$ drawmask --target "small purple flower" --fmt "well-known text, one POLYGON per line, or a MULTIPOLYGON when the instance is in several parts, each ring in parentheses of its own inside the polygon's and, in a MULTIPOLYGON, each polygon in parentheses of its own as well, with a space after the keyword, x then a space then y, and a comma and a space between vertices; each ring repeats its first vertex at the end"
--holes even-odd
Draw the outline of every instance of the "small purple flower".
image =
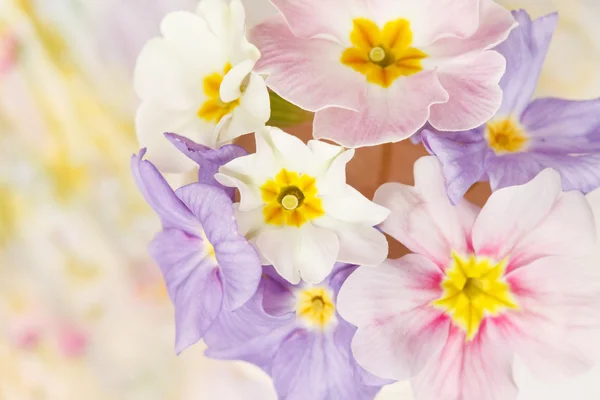
POLYGON ((468 131, 458 132, 439 132, 426 126, 422 133, 422 139, 429 152, 437 156, 442 163, 450 198, 455 205, 475 182, 489 180, 493 191, 508 186, 523 184, 529 181, 545 168, 553 168, 561 174, 563 190, 579 190, 586 193, 600 186, 600 99, 584 101, 572 101, 553 98, 543 98, 531 101, 558 18, 557 14, 550 14, 533 22, 524 10, 513 12, 520 26, 512 31, 508 39, 495 49, 506 57, 507 67, 500 84, 504 92, 502 105, 494 118, 485 125, 468 131))
POLYGON ((290 400, 312 399, 316 400, 335 399, 356 400, 373 399, 382 386, 392 382, 379 379, 361 368, 352 356, 351 341, 356 328, 342 319, 337 312, 335 304, 340 287, 357 266, 337 263, 330 276, 320 284, 314 285, 303 284, 293 285, 281 278, 272 267, 265 267, 263 277, 256 295, 243 307, 232 313, 222 313, 204 340, 208 346, 207 355, 219 359, 247 361, 260 367, 272 377, 279 398, 290 400))
POLYGON ((132 157, 131 168, 136 184, 147 202, 160 217, 163 229, 150 244, 149 251, 161 269, 169 295, 175 307, 176 329, 176 350, 178 354, 202 338, 222 311, 238 310, 254 295, 260 281, 261 271, 260 260, 256 251, 238 232, 231 199, 220 189, 206 184, 196 183, 185 186, 174 192, 151 162, 143 160, 145 149, 132 157))
POLYGON ((216 150, 196 143, 191 140, 179 135, 172 133, 165 133, 165 137, 180 151, 199 165, 198 182, 214 186, 223 189, 233 200, 235 193, 235 188, 226 187, 217 182, 214 176, 218 171, 219 168, 234 159, 248 154, 246 150, 239 146, 231 144, 225 145, 216 150))

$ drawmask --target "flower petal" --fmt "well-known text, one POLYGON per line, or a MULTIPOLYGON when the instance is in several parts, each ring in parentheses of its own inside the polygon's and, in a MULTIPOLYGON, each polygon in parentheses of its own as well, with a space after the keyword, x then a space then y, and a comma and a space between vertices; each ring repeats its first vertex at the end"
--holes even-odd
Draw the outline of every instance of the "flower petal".
POLYGON ((445 183, 440 164, 434 157, 423 157, 415 162, 415 188, 397 183, 388 183, 381 186, 375 194, 374 201, 391 210, 391 214, 381 225, 382 230, 395 238, 414 252, 426 256, 435 262, 441 268, 445 268, 449 261, 453 250, 465 254, 470 250, 470 233, 478 211, 476 207, 464 200, 455 206, 451 205, 446 192, 445 183))
POLYGON ((232 102, 240 98, 242 95, 241 87, 243 82, 249 75, 254 67, 255 63, 253 60, 245 60, 234 66, 224 77, 219 89, 221 101, 227 103, 232 102))
POLYGON ((257 247, 262 256, 271 264, 274 266, 278 273, 289 282, 293 284, 297 284, 301 281, 300 272, 295 262, 296 245, 300 233, 298 228, 288 228, 264 231, 259 234, 256 241, 257 247))
MULTIPOLYGON (((274 17, 257 26, 251 33, 253 41, 258 47, 262 55, 255 68, 256 72, 268 75, 267 85, 280 96, 292 103, 306 110, 315 111, 332 106, 354 109, 358 109, 360 95, 365 91, 366 85, 364 76, 354 71, 340 62, 343 48, 340 44, 320 38, 310 40, 298 38, 291 33, 282 17, 274 17)), ((322 3, 318 7, 319 13, 324 12, 322 3)))
POLYGON ((203 249, 205 245, 202 239, 190 236, 179 230, 173 229, 167 229, 157 235, 149 247, 149 252, 159 265, 163 274, 167 289, 175 307, 176 341, 176 350, 178 354, 201 339, 208 330, 221 311, 223 293, 217 265, 205 256, 203 249))
POLYGON ((479 255, 487 255, 497 260, 504 259, 523 237, 529 233, 549 216, 562 192, 560 177, 555 171, 547 169, 542 172, 530 182, 524 185, 505 188, 493 193, 480 213, 473 227, 472 236, 474 251, 479 255))
MULTIPOLYGON (((176 11, 167 14, 161 22, 160 28, 167 45, 176 52, 179 60, 182 60, 179 66, 187 72, 189 77, 195 76, 196 77, 206 75, 217 70, 221 70, 228 60, 221 41, 211 32, 205 20, 200 15, 185 11, 176 11)), ((199 87, 199 82, 196 82, 196 86, 192 87, 199 87)))
POLYGON ((505 338, 516 350, 519 357, 529 368, 534 375, 543 378, 571 377, 590 370, 598 354, 597 338, 600 331, 600 316, 597 311, 600 306, 600 270, 598 266, 598 256, 590 258, 558 257, 548 257, 542 258, 512 272, 506 277, 521 309, 520 312, 511 313, 500 327, 505 338))
POLYGON ((600 99, 584 101, 573 101, 551 98, 536 99, 525 110, 522 115, 521 122, 530 139, 528 146, 528 151, 555 154, 583 154, 600 151, 600 121, 598 117, 600 113, 600 99))
POLYGON ((452 204, 457 204, 473 184, 487 178, 484 163, 485 155, 490 151, 480 130, 473 130, 453 133, 447 132, 434 132, 426 129, 422 133, 422 140, 427 150, 438 158, 442 165, 446 183, 447 192, 452 204))
POLYGON ((347 184, 345 190, 337 196, 326 196, 322 197, 322 201, 323 207, 327 215, 343 222, 358 223, 370 226, 376 226, 385 220, 391 214, 389 210, 369 200, 357 190, 347 184))
MULTIPOLYGON (((205 354, 216 359, 235 360, 241 360, 253 363, 269 373, 273 358, 278 351, 282 341, 294 330, 295 314, 291 314, 275 316, 265 312, 262 303, 266 302, 268 291, 277 290, 279 284, 263 279, 255 296, 241 308, 233 312, 222 312, 205 337, 205 343, 209 346, 205 354)), ((292 295, 288 291, 288 297, 292 295)))
POLYGON ((547 52, 558 21, 558 15, 554 13, 541 18, 533 22, 528 14, 523 9, 513 13, 519 25, 516 29, 512 31, 507 40, 497 46, 496 50, 506 58, 506 72, 499 85, 503 88, 503 102, 498 114, 504 116, 514 115, 519 116, 525 109, 533 97, 547 52))
MULTIPOLYGON (((472 52, 477 52, 488 49, 504 41, 508 36, 512 28, 516 26, 515 20, 508 9, 497 3, 493 0, 479 0, 479 24, 476 32, 468 37, 442 37, 423 50, 432 57, 441 58, 456 56, 472 52)), ((455 18, 447 18, 447 14, 439 13, 450 20, 455 18)))
POLYGON ((440 38, 451 37, 458 41, 460 39, 464 40, 472 36, 477 30, 480 24, 479 7, 480 0, 405 0, 401 1, 387 0, 370 1, 370 7, 377 20, 384 21, 399 18, 406 18, 410 23, 410 27, 413 34, 413 45, 420 48, 431 44, 440 38), (442 12, 431 12, 436 9, 442 12))
POLYGON ((390 88, 383 88, 370 84, 358 112, 340 108, 327 108, 316 113, 314 123, 314 138, 319 139, 329 139, 346 147, 357 147, 378 145, 389 142, 397 142, 409 137, 425 124, 430 116, 429 111, 433 104, 442 103, 448 101, 448 94, 441 85, 436 73, 432 71, 423 71, 417 74, 399 79, 390 88))
POLYGON ((510 263, 507 268, 507 272, 526 265, 534 260, 547 256, 587 257, 591 255, 595 248, 597 235, 593 214, 584 196, 580 192, 573 191, 560 194, 548 215, 532 229, 521 236, 510 252, 510 263))
POLYGON ((421 374, 411 381, 415 398, 426 400, 455 399, 468 400, 480 400, 517 399, 518 390, 512 376, 513 352, 502 345, 490 324, 483 323, 479 333, 475 340, 466 343, 463 333, 454 328, 439 356, 431 359, 421 374))
POLYGON ((342 287, 338 297, 338 310, 343 318, 359 327, 352 344, 353 352, 358 362, 366 369, 380 377, 396 379, 406 379, 417 374, 429 359, 441 350, 448 334, 449 318, 428 305, 442 295, 440 284, 442 277, 439 267, 420 255, 409 255, 397 260, 388 260, 376 268, 359 268, 348 278, 342 287))
POLYGON ((256 251, 238 232, 238 228, 234 216, 234 210, 231 200, 224 191, 212 186, 197 183, 185 186, 177 191, 177 195, 187 206, 201 223, 207 238, 214 248, 215 256, 220 269, 224 292, 225 304, 228 308, 234 310, 240 307, 250 299, 255 293, 259 283, 262 271, 260 260, 256 251))
POLYGON ((498 84, 505 70, 505 58, 498 53, 491 50, 479 53, 472 53, 457 57, 439 67, 437 71, 439 80, 444 89, 448 92, 449 98, 448 102, 432 105, 429 121, 436 129, 444 131, 462 131, 477 128, 492 118, 496 113, 502 102, 502 91, 498 84))
POLYGON ((321 217, 314 225, 325 228, 335 232, 339 241, 339 252, 337 260, 341 262, 365 266, 376 266, 382 263, 388 255, 389 246, 386 238, 377 228, 356 224, 342 222, 328 217, 321 217))
POLYGON ((291 400, 322 399, 361 399, 373 398, 378 391, 379 387, 363 385, 356 381, 353 370, 349 364, 350 350, 336 346, 332 336, 304 330, 297 330, 285 340, 273 360, 272 375, 279 397, 291 400))
POLYGON ((217 182, 214 176, 218 171, 219 167, 234 159, 248 154, 246 150, 239 146, 235 145, 225 145, 216 150, 198 144, 184 137, 171 133, 166 133, 165 136, 177 149, 199 165, 198 182, 223 189, 233 201, 235 193, 235 188, 225 187, 217 182))
POLYGON ((219 138, 219 143, 225 143, 245 134, 256 131, 261 128, 266 124, 270 117, 271 112, 269 95, 267 87, 263 78, 257 74, 251 73, 249 77, 248 85, 241 97, 239 106, 233 110, 231 120, 220 133, 219 138))
POLYGON ((153 164, 148 161, 143 160, 145 154, 145 150, 141 150, 139 154, 132 156, 131 163, 131 169, 135 182, 143 197, 153 210, 158 214, 165 229, 172 228, 177 228, 187 232, 192 235, 200 235, 202 231, 202 227, 190 211, 175 194, 167 182, 153 164))
POLYGON ((357 0, 331 1, 325 2, 317 0, 272 0, 272 2, 278 10, 282 13, 294 34, 299 37, 308 39, 323 35, 333 38, 342 43, 347 43, 349 35, 352 30, 352 20, 357 17, 363 17, 369 13, 368 0, 357 0))
POLYGON ((177 173, 186 172, 194 167, 194 163, 182 156, 182 154, 170 145, 164 136, 165 132, 175 131, 184 136, 214 147, 214 141, 216 137, 212 133, 214 126, 206 123, 199 118, 196 118, 194 113, 189 110, 181 110, 167 109, 156 103, 145 101, 138 108, 135 121, 137 136, 140 145, 148 149, 148 158, 154 162, 161 171, 177 173))
POLYGON ((187 109, 196 103, 197 95, 193 92, 193 88, 188 86, 184 77, 187 76, 175 50, 163 38, 154 38, 147 42, 137 58, 134 74, 134 87, 138 96, 144 100, 150 100, 163 106, 178 109, 187 109))
POLYGON ((301 228, 298 236, 299 240, 296 244, 295 268, 300 270, 300 275, 305 282, 316 284, 321 282, 330 274, 337 259, 339 251, 339 241, 335 233, 328 230, 319 228, 308 223, 301 228))

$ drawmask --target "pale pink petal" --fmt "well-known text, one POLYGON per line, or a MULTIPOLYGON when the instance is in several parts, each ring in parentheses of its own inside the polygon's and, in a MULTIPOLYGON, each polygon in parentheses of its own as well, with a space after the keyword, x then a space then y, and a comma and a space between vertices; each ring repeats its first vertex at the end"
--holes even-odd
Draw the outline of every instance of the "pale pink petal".
MULTIPOLYGON (((448 94, 441 85, 436 73, 432 71, 423 71, 415 75, 398 79, 390 88, 384 88, 373 84, 369 84, 365 97, 360 99, 360 105, 357 112, 340 108, 329 108, 317 112, 314 122, 314 137, 318 139, 329 139, 346 147, 353 147, 372 146, 390 142, 398 142, 409 137, 425 124, 430 117, 430 107, 435 104, 447 102, 448 94)), ((347 93, 353 89, 344 88, 347 93)), ((353 71, 358 77, 362 75, 353 71)))
POLYGON ((453 251, 465 254, 471 249, 470 237, 472 227, 478 212, 476 207, 464 200, 453 206, 450 202, 445 190, 445 183, 440 164, 435 157, 424 157, 415 162, 415 187, 394 183, 387 183, 380 187, 375 194, 374 201, 391 210, 391 214, 381 225, 382 230, 392 236, 406 246, 413 252, 427 256, 442 268, 446 267, 453 251))
MULTIPOLYGON (((472 35, 467 38, 463 37, 451 37, 441 38, 434 43, 424 49, 426 53, 435 58, 450 57, 491 48, 504 41, 508 36, 511 30, 517 25, 515 20, 510 11, 506 8, 498 4, 493 0, 479 0, 479 25, 477 31, 472 35)), ((438 13, 449 19, 453 19, 442 13, 438 13)))
POLYGON ((443 349, 438 357, 432 358, 421 374, 411 381, 415 399, 424 400, 516 400, 518 391, 512 376, 513 351, 498 340, 498 335, 494 326, 486 321, 482 325, 476 338, 469 342, 465 341, 464 332, 454 327, 443 349))
POLYGON ((434 43, 437 39, 451 37, 457 40, 471 37, 478 29, 480 22, 479 0, 377 0, 369 3, 376 20, 381 24, 399 18, 404 18, 410 21, 413 38, 413 45, 420 48, 434 43))
POLYGON ((520 310, 506 315, 503 322, 499 327, 505 337, 534 375, 543 378, 556 378, 562 376, 574 376, 590 370, 598 356, 598 338, 600 334, 600 259, 596 257, 575 258, 571 257, 546 257, 535 261, 510 273, 507 278, 520 310))
POLYGON ((359 268, 345 281, 338 296, 338 310, 344 319, 359 327, 352 343, 353 352, 359 364, 369 371, 380 377, 394 379, 406 379, 418 373, 428 361, 440 351, 448 335, 450 323, 449 318, 430 306, 431 302, 441 296, 440 282, 443 276, 437 266, 427 259, 418 255, 409 255, 397 260, 388 260, 376 268, 359 268))
POLYGON ((367 85, 366 81, 363 75, 342 64, 340 60, 344 49, 343 45, 324 39, 302 39, 294 36, 282 18, 278 16, 268 20, 253 29, 252 34, 253 43, 257 44, 262 56, 255 68, 256 72, 268 75, 267 85, 280 96, 304 109, 311 111, 316 111, 325 107, 334 106, 356 109, 361 105, 359 100, 367 85))
POLYGON ((549 255, 558 256, 584 257, 590 255, 596 248, 596 227, 594 221, 594 216, 583 194, 575 191, 560 194, 549 214, 531 231, 521 238, 510 252, 510 263, 508 267, 508 271, 518 268, 536 259, 549 255))
POLYGON ((503 188, 493 193, 479 215, 473 227, 473 246, 477 254, 489 256, 497 260, 504 259, 522 239, 545 220, 552 211, 562 192, 560 175, 552 170, 546 169, 530 182, 524 185, 503 188))
POLYGON ((438 67, 438 77, 440 82, 449 95, 449 101, 441 104, 434 104, 431 108, 431 114, 428 121, 437 129, 444 131, 462 131, 477 128, 492 118, 498 110, 502 101, 502 91, 499 84, 505 70, 506 62, 503 56, 492 50, 479 53, 472 53, 458 57, 438 67))
POLYGON ((330 0, 326 1, 320 0, 271 0, 275 6, 283 15, 285 19, 296 36, 304 38, 312 38, 316 36, 326 36, 342 43, 349 42, 349 35, 353 28, 352 19, 359 17, 370 17, 368 0, 330 0))

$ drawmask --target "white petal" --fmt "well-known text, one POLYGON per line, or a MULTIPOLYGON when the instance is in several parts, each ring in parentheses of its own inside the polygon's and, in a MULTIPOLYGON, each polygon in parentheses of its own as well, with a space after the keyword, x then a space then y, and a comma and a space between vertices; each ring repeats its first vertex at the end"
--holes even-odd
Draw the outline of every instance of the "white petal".
POLYGON ((295 259, 296 248, 299 240, 300 231, 296 228, 284 228, 264 231, 260 233, 256 241, 258 250, 262 255, 277 271, 283 278, 293 284, 298 284, 300 281, 300 272, 297 267, 295 259))
POLYGON ((229 123, 221 133, 219 140, 222 143, 232 140, 247 133, 254 132, 263 127, 270 117, 270 102, 268 90, 263 78, 256 74, 251 73, 248 85, 240 100, 240 105, 234 109, 229 123))
POLYGON ((137 137, 141 147, 147 148, 147 159, 153 162, 158 169, 163 172, 168 172, 179 173, 188 171, 193 168, 196 164, 176 149, 164 136, 164 132, 175 131, 185 136, 187 132, 182 132, 184 128, 194 124, 190 120, 190 112, 178 110, 167 110, 161 105, 150 102, 143 102, 138 108, 135 121, 136 127, 137 137))
POLYGON ((178 54, 180 59, 184 61, 183 67, 192 75, 192 79, 198 79, 194 86, 201 90, 202 81, 198 77, 214 72, 221 71, 228 60, 225 49, 226 45, 223 41, 218 39, 211 31, 203 18, 195 14, 184 11, 177 11, 168 14, 161 23, 161 31, 166 41, 178 54))
POLYGON ((599 252, 600 250, 600 189, 597 189, 586 195, 586 199, 593 213, 594 217, 595 224, 596 230, 596 246, 599 252))
POLYGON ((313 154, 313 164, 308 172, 312 176, 316 177, 318 181, 319 194, 322 196, 338 194, 346 189, 346 165, 353 157, 355 153, 354 149, 347 150, 342 147, 315 140, 308 141, 308 146, 313 154))
POLYGON ((390 210, 369 200, 354 188, 346 184, 345 190, 336 196, 324 196, 322 199, 324 209, 327 215, 345 222, 359 223, 368 226, 375 226, 383 222, 390 215, 390 210))
MULTIPOLYGON (((301 173, 305 171, 307 165, 311 165, 312 158, 312 154, 306 145, 298 138, 285 132, 278 128, 270 127, 266 127, 256 132, 257 140, 257 152, 259 158, 263 159, 263 154, 267 155, 269 151, 277 163, 288 170, 301 173)), ((272 171, 276 173, 280 171, 272 171)))
POLYGON ((234 66, 225 76, 220 87, 220 95, 222 102, 228 103, 238 99, 242 96, 241 87, 243 82, 253 69, 255 62, 252 60, 246 60, 234 66))
POLYGON ((300 228, 299 241, 297 245, 296 263, 302 278, 306 282, 316 284, 322 282, 331 272, 338 256, 339 248, 339 242, 335 233, 328 230, 316 227, 309 223, 307 223, 300 228))
MULTIPOLYGON (((254 184, 250 177, 233 173, 232 170, 228 170, 227 168, 233 168, 242 165, 247 165, 244 159, 242 162, 234 164, 228 167, 224 166, 220 168, 219 173, 215 174, 215 179, 221 184, 228 187, 234 187, 238 189, 240 193, 240 211, 246 211, 253 210, 263 205, 260 190, 258 186, 254 184)), ((239 157, 237 160, 244 157, 239 157)))
POLYGON ((137 94, 141 99, 153 101, 171 108, 187 109, 195 105, 197 96, 193 89, 185 84, 185 71, 176 51, 162 38, 153 38, 145 45, 137 59, 134 75, 134 87, 137 94))
POLYGON ((384 234, 374 227, 356 224, 345 223, 326 216, 314 221, 315 225, 321 227, 332 230, 337 235, 340 246, 337 261, 352 264, 367 266, 376 266, 382 263, 386 258, 388 254, 388 242, 384 234))

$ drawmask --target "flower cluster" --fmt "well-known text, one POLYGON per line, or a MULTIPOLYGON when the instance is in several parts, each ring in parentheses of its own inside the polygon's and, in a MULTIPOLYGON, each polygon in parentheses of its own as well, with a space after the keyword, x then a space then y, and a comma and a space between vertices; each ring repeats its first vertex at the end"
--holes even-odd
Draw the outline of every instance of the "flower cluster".
POLYGON ((142 150, 132 158, 132 170, 139 190, 161 219, 163 228, 150 245, 150 252, 161 269, 176 313, 176 349, 179 353, 203 338, 210 358, 249 361, 270 375, 280 399, 373 399, 383 386, 397 380, 410 380, 416 400, 516 400, 518 389, 513 379, 513 361, 518 357, 537 375, 573 375, 587 371, 595 363, 594 336, 600 333, 600 244, 596 239, 600 214, 600 132, 600 100, 531 99, 557 20, 556 13, 533 21, 525 11, 510 12, 491 0, 271 0, 280 14, 260 23, 246 36, 243 6, 239 0, 201 0, 196 13, 176 12, 164 17, 161 37, 150 40, 138 58, 135 81, 141 102, 136 121, 142 150), (431 155, 414 164, 414 186, 385 182, 371 200, 347 183, 346 168, 358 148, 409 139, 423 143, 431 155), (314 113, 313 136, 307 143, 275 126, 279 116, 314 113), (473 183, 489 180, 494 192, 482 209, 463 198, 473 183), (197 182, 173 190, 160 172, 186 171, 198 168, 197 182), (398 259, 388 259, 388 234, 413 252, 398 259), (249 153, 231 141, 246 133, 254 133, 256 152, 249 153))

